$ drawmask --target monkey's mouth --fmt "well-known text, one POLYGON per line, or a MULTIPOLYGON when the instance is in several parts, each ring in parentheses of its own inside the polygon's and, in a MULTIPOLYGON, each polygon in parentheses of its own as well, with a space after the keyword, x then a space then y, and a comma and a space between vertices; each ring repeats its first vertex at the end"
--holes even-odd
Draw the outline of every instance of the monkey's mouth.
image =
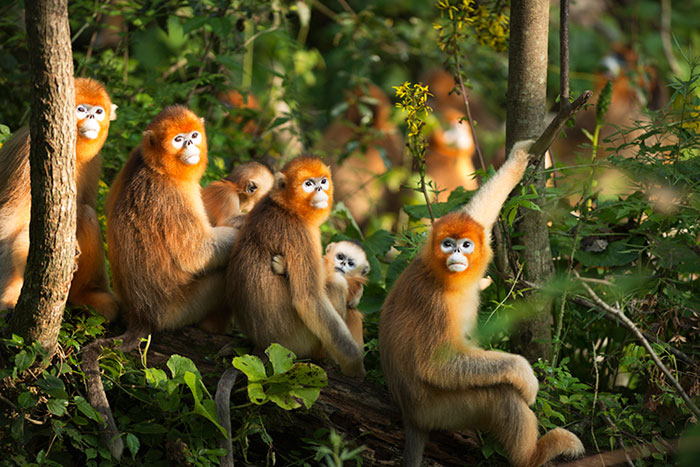
POLYGON ((321 191, 317 191, 311 200, 310 204, 313 208, 320 209, 324 209, 328 207, 328 203, 329 197, 325 192, 321 191))
POLYGON ((81 136, 87 139, 95 139, 98 137, 100 128, 98 123, 93 120, 89 119, 85 119, 79 127, 79 132, 81 136))
POLYGON ((188 146, 183 152, 180 157, 181 161, 187 165, 193 165, 197 164, 200 160, 200 153, 199 149, 195 146, 188 146))
POLYGON ((447 267, 449 271, 454 272, 461 272, 467 269, 468 265, 466 262, 459 261, 455 260, 450 260, 448 259, 447 263, 447 267))
POLYGON ((341 267, 335 267, 335 271, 336 271, 342 274, 345 274, 345 270, 341 267))

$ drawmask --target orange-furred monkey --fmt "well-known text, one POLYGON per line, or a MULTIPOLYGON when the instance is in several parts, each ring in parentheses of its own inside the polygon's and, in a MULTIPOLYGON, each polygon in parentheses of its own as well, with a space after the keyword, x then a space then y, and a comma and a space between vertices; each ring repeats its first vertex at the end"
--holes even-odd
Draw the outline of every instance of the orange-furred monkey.
POLYGON ((333 191, 330 170, 319 158, 304 156, 293 159, 276 176, 273 188, 253 209, 246 217, 230 259, 227 274, 227 295, 236 323, 253 342, 258 350, 263 350, 272 343, 276 342, 290 349, 299 357, 310 356, 320 345, 338 363, 345 374, 352 376, 361 376, 365 374, 362 352, 345 323, 333 307, 325 290, 325 272, 321 255, 320 225, 328 218, 333 200, 333 191), (276 274, 271 266, 272 257, 283 255, 287 266, 287 277, 276 274))
POLYGON ((255 204, 272 188, 274 177, 271 171, 263 164, 256 162, 247 162, 233 168, 228 176, 221 180, 211 182, 207 187, 202 190, 202 197, 209 220, 213 226, 231 225, 232 218, 250 211, 255 204))
POLYGON ((508 160, 461 211, 448 214, 436 221, 422 250, 397 280, 382 307, 379 329, 379 344, 382 366, 387 384, 402 412, 406 436, 403 463, 408 466, 419 466, 430 430, 471 428, 492 431, 516 466, 537 466, 560 454, 577 455, 583 453, 583 445, 574 434, 562 428, 554 429, 538 439, 536 416, 530 408, 536 398, 538 382, 529 364, 522 356, 502 352, 482 350, 473 339, 479 302, 480 282, 492 257, 491 230, 509 193, 520 180, 528 164, 530 141, 515 144, 508 160))
MULTIPOLYGON (((101 159, 99 152, 106 140, 111 120, 116 119, 116 105, 113 105, 105 88, 99 82, 86 78, 75 78, 77 132, 76 149, 77 225, 76 235, 79 252, 76 271, 71 283, 68 302, 75 305, 88 305, 108 320, 116 319, 119 309, 118 304, 108 285, 101 233, 96 213, 98 183, 101 171, 101 159)), ((15 307, 22 286, 29 245, 29 224, 31 203, 29 161, 30 139, 28 126, 19 130, 0 150, 0 310, 15 307)))
POLYGON ((99 339, 84 348, 82 365, 88 379, 88 397, 91 404, 103 417, 105 425, 101 427, 101 435, 115 458, 120 459, 123 447, 100 377, 97 359, 103 348, 117 339, 123 341, 121 348, 124 352, 134 349, 141 338, 155 331, 172 329, 205 320, 209 329, 225 329, 229 319, 224 293, 224 270, 238 231, 230 227, 211 227, 202 202, 199 181, 207 165, 207 145, 203 120, 183 106, 169 106, 157 115, 144 131, 141 144, 133 151, 111 187, 107 203, 107 231, 108 253, 115 291, 123 304, 123 314, 128 327, 126 333, 115 338, 99 339))

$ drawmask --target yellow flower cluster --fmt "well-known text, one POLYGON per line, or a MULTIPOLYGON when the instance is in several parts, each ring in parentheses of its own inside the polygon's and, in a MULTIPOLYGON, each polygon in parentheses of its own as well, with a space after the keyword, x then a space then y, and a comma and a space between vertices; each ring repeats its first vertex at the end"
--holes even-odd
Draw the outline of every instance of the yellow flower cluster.
POLYGON ((435 23, 434 27, 438 30, 439 35, 438 44, 441 50, 454 53, 457 41, 468 36, 466 31, 467 27, 472 28, 480 44, 490 47, 499 52, 507 49, 509 34, 509 17, 506 13, 507 3, 498 1, 492 5, 483 1, 478 4, 473 0, 437 0, 436 5, 440 12, 442 20, 448 20, 449 28, 444 23, 435 23))
POLYGON ((419 116, 427 117, 432 108, 426 104, 428 97, 433 95, 429 92, 428 86, 419 83, 413 84, 407 81, 401 85, 392 87, 396 90, 396 96, 400 99, 396 106, 408 114, 405 119, 408 129, 408 146, 413 156, 421 159, 424 157, 426 142, 421 130, 426 124, 419 116))

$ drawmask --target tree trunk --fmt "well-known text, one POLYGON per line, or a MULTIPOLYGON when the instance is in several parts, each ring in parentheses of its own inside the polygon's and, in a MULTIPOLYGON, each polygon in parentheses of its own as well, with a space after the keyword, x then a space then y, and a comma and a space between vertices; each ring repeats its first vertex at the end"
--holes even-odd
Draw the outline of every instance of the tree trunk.
POLYGON ((31 144, 30 156, 31 198, 30 245, 24 283, 18 302, 10 318, 10 330, 31 341, 39 341, 52 355, 56 348, 57 339, 75 265, 76 201, 75 158, 76 130, 72 51, 68 19, 67 0, 25 0, 26 22, 30 62, 31 104, 30 132, 31 144))
MULTIPOLYGON (((511 22, 507 100, 506 144, 508 152, 515 142, 525 139, 536 139, 545 128, 549 1, 545 0, 514 0, 511 4, 511 22)), ((525 267, 524 278, 535 285, 545 283, 552 277, 554 268, 550 248, 545 212, 523 209, 523 217, 518 227, 523 239, 522 259, 525 267)), ((551 359, 552 301, 542 296, 534 296, 533 314, 527 321, 520 324, 517 332, 512 336, 513 350, 524 355, 530 362, 540 358, 551 359)), ((542 159, 534 182, 540 197, 534 202, 543 207, 546 178, 543 173, 544 159, 542 159)))

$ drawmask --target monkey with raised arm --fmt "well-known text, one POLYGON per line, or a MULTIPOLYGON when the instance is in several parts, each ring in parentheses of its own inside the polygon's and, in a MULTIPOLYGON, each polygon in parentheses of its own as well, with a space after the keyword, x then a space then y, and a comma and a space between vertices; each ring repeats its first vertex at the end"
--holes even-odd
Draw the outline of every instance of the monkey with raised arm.
POLYGON ((530 141, 516 144, 507 161, 461 211, 447 214, 435 222, 422 250, 396 281, 381 310, 379 330, 379 350, 385 378, 392 395, 402 411, 406 438, 403 465, 418 466, 430 431, 440 429, 455 430, 469 428, 491 431, 505 449, 512 463, 518 466, 538 466, 560 454, 575 455, 583 453, 583 446, 575 434, 558 427, 538 439, 537 418, 529 407, 534 403, 539 384, 529 364, 521 355, 480 349, 474 338, 479 302, 480 282, 492 257, 491 230, 509 193, 520 180, 528 164, 530 141))
MULTIPOLYGON (((89 78, 74 78, 76 105, 76 173, 77 205, 76 236, 78 252, 77 268, 72 280, 68 298, 68 302, 74 305, 88 305, 108 320, 117 318, 119 308, 118 303, 108 285, 101 232, 96 213, 98 184, 101 171, 101 158, 99 153, 107 138, 110 122, 116 118, 116 108, 103 85, 89 78)), ((31 204, 29 162, 30 140, 29 127, 22 127, 0 150, 0 311, 15 307, 22 286, 29 245, 29 227, 31 204)))

